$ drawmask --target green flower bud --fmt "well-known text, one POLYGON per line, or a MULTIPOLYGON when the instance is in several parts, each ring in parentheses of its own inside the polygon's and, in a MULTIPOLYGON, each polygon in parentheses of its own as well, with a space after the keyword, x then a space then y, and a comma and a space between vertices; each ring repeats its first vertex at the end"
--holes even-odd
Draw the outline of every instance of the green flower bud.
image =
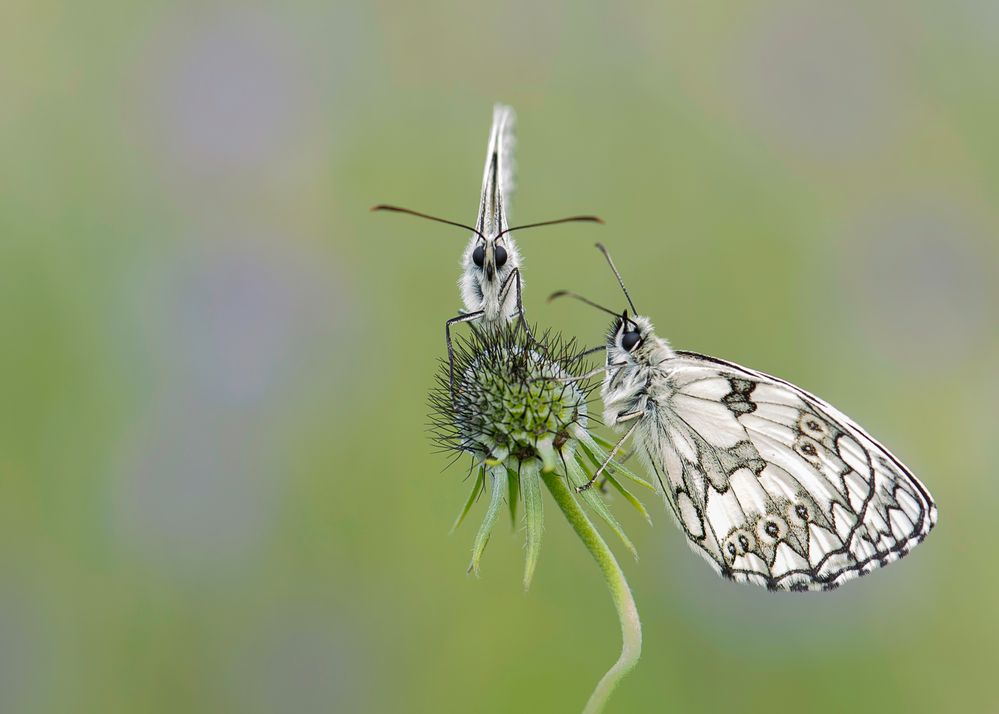
MULTIPOLYGON (((527 559, 524 578, 525 588, 530 583, 540 550, 542 524, 541 474, 558 474, 573 488, 586 484, 607 457, 607 443, 590 433, 589 400, 595 384, 576 378, 590 369, 574 342, 550 331, 535 339, 513 325, 493 329, 474 329, 469 337, 454 340, 454 390, 452 399, 448 362, 443 362, 430 398, 432 427, 436 443, 445 451, 471 455, 476 478, 470 495, 456 522, 457 528, 483 491, 489 495, 486 514, 474 543, 469 571, 479 573, 480 560, 505 499, 515 519, 518 500, 524 504, 527 545, 527 559)), ((608 507, 600 488, 584 490, 577 496, 611 528, 634 554, 634 548, 608 507)), ((634 506, 648 517, 640 503, 617 480, 622 475, 649 488, 649 484, 612 461, 601 475, 634 506)))

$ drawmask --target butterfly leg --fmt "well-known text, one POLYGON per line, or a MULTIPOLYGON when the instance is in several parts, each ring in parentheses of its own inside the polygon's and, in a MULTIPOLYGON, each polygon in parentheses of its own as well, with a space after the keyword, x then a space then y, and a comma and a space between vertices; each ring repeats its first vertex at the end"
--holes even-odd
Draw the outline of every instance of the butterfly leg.
POLYGON ((447 346, 449 365, 449 389, 452 406, 455 404, 454 391, 454 352, 450 335, 450 327, 455 324, 472 321, 483 315, 482 310, 459 315, 446 321, 445 326, 446 348, 447 346))
POLYGON ((606 350, 606 345, 600 345, 595 347, 586 349, 580 353, 575 357, 580 358, 606 350))
POLYGON ((638 408, 630 412, 622 412, 618 414, 616 419, 615 424, 619 424, 636 418, 642 415, 646 412, 648 397, 642 397, 638 408))
POLYGON ((514 268, 500 289, 499 296, 499 302, 501 306, 508 295, 511 285, 515 288, 516 310, 518 322, 525 330, 531 341, 536 343, 537 341, 527 322, 522 300, 522 282, 519 268, 514 268))
POLYGON ((624 464, 633 457, 637 450, 637 446, 633 446, 627 450, 617 462, 621 464, 624 464))
MULTIPOLYGON (((594 483, 606 468, 625 442, 632 434, 638 426, 639 422, 635 422, 615 445, 611 450, 606 458, 587 483, 575 488, 576 493, 581 493, 592 487, 594 483)), ((637 416, 641 412, 635 412, 637 416)))
POLYGON ((606 368, 600 367, 589 371, 581 375, 566 377, 538 377, 528 380, 532 382, 556 382, 565 384, 569 384, 578 381, 583 381, 594 377, 604 372, 606 368))
POLYGON ((612 364, 595 368, 581 375, 569 377, 550 377, 536 378, 531 381, 550 381, 559 382, 567 384, 592 378, 602 373, 612 367, 622 367, 624 363, 612 363, 612 364))

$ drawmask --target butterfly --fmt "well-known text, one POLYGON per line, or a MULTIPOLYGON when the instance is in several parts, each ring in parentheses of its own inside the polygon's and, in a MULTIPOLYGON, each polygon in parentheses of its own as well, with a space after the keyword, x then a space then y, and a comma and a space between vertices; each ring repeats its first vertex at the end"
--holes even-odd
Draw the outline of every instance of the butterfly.
POLYGON ((512 231, 571 222, 603 222, 598 216, 576 216, 510 227, 507 218, 508 200, 513 188, 513 154, 515 113, 508 105, 496 104, 494 110, 483 176, 478 212, 474 227, 397 206, 382 204, 375 206, 370 210, 403 213, 462 228, 473 234, 462 256, 462 273, 458 283, 464 308, 459 314, 445 322, 445 337, 449 363, 449 375, 452 397, 454 380, 454 352, 451 340, 451 327, 458 323, 475 321, 487 329, 517 320, 519 325, 530 334, 523 307, 523 284, 520 255, 512 235, 512 231))
POLYGON ((625 433, 590 481, 576 489, 587 490, 628 439, 634 438, 648 470, 659 482, 666 504, 691 546, 723 577, 782 591, 827 590, 899 559, 925 538, 937 521, 937 508, 929 492, 908 468, 858 424, 820 398, 784 380, 720 359, 674 349, 656 334, 650 319, 637 313, 621 277, 604 245, 597 244, 618 280, 631 311, 618 314, 570 291, 558 291, 550 297, 570 296, 615 316, 606 340, 606 365, 577 379, 603 374, 602 395, 605 423, 625 433))

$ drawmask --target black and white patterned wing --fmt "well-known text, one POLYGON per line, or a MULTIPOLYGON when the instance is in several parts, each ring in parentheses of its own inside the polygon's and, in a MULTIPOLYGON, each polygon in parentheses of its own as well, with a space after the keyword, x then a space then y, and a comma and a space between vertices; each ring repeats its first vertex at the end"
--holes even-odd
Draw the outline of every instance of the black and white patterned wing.
POLYGON ((725 577, 778 590, 828 590, 902 557, 926 536, 936 522, 936 507, 928 491, 898 459, 853 421, 822 400, 785 381, 724 361, 684 351, 661 365, 666 380, 654 388, 656 406, 645 415, 641 436, 649 468, 659 477, 668 504, 692 545, 725 577))

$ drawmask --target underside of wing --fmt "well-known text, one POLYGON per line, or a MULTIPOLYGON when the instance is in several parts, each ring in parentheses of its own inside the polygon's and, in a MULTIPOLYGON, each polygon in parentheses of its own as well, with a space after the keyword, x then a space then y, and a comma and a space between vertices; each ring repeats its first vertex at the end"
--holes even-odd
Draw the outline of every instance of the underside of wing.
POLYGON ((494 109, 493 120, 484 171, 479 211, 475 227, 483 234, 492 236, 508 228, 508 208, 507 204, 514 188, 514 171, 513 158, 515 113, 511 107, 497 104, 494 109))
POLYGON ((720 360, 691 353, 679 352, 663 366, 667 380, 656 387, 656 407, 646 418, 642 436, 649 468, 658 476, 671 510, 693 546, 724 576, 778 590, 827 590, 901 558, 926 536, 936 522, 936 508, 928 491, 897 458, 845 415, 818 398, 785 381, 720 360))

